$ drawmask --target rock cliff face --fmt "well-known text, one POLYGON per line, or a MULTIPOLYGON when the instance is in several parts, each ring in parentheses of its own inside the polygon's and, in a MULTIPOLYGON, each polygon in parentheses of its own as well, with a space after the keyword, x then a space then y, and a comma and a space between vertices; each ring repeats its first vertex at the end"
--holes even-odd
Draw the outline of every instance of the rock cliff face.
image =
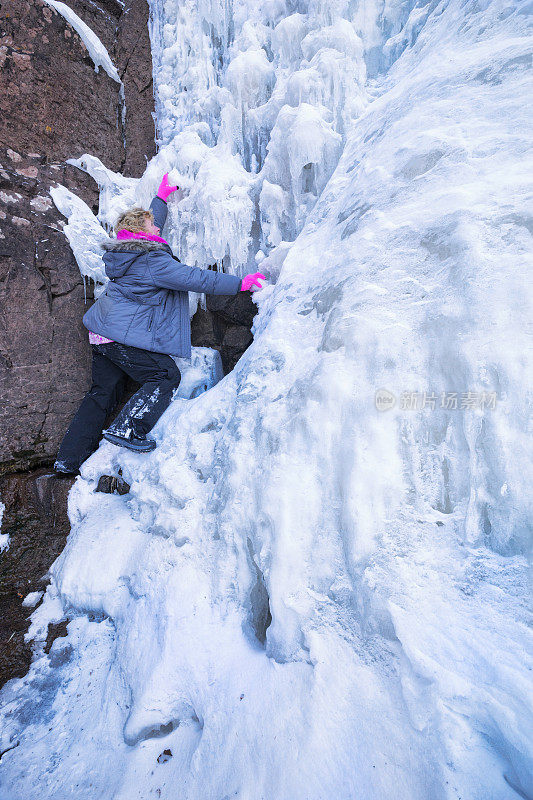
POLYGON ((31 654, 22 641, 30 611, 20 606, 23 595, 43 587, 42 577, 63 546, 68 530, 65 499, 71 482, 56 483, 43 466, 52 462, 61 438, 89 383, 90 349, 81 320, 86 304, 91 302, 90 289, 85 299, 82 279, 62 229, 62 219, 49 197, 49 188, 57 181, 72 189, 97 211, 98 189, 87 175, 65 164, 65 159, 89 152, 97 156, 111 169, 138 177, 155 151, 153 115, 152 70, 146 0, 126 0, 124 5, 116 0, 68 0, 68 5, 101 38, 117 68, 125 89, 126 114, 123 125, 120 87, 101 68, 98 73, 80 37, 58 12, 41 0, 12 0, 0 6, 0 64, 2 71, 0 98, 0 471, 0 496, 6 507, 1 531, 10 535, 10 548, 1 556, 2 656, 0 663, 0 682, 26 671, 31 654))
POLYGON ((0 493, 5 504, 2 532, 10 537, 10 548, 1 554, 0 562, 0 687, 9 678, 24 676, 31 662, 31 649, 24 639, 32 609, 22 606, 23 599, 32 592, 41 592, 46 589, 48 568, 63 549, 70 527, 67 511, 67 496, 73 480, 57 480, 43 467, 27 473, 12 473, 0 477, 0 493))
POLYGON ((87 388, 90 352, 81 318, 85 305, 83 283, 63 232, 61 219, 48 194, 50 185, 58 181, 70 187, 96 210, 97 188, 87 176, 63 162, 88 152, 98 156, 109 168, 137 177, 155 150, 154 139, 151 52, 147 25, 148 11, 146 0, 88 2, 72 0, 68 4, 99 37, 110 53, 124 84, 126 108, 124 125, 119 85, 100 68, 98 74, 81 38, 58 12, 40 0, 12 0, 0 8, 0 58, 4 81, 0 97, 0 215, 1 219, 0 258, 0 363, 2 388, 0 470, 4 472, 36 466, 52 459, 67 424, 87 388))

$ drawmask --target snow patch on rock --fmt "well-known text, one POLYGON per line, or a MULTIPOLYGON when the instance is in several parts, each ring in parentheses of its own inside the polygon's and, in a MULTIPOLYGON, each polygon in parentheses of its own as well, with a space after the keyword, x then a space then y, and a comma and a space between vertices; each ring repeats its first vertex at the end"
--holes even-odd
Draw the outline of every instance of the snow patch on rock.
POLYGON ((57 0, 43 0, 50 6, 63 16, 79 35, 87 49, 91 58, 95 65, 96 73, 101 66, 109 76, 111 78, 122 86, 122 82, 118 72, 111 59, 107 50, 101 41, 91 28, 66 4, 57 0))

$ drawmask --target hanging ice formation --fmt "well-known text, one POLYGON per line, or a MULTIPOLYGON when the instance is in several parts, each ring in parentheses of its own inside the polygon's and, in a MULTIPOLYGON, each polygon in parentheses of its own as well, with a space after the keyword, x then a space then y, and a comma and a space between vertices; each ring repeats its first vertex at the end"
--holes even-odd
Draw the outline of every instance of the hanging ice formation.
POLYGON ((168 0, 151 4, 160 151, 134 191, 146 203, 164 169, 175 169, 191 193, 171 214, 168 236, 184 260, 240 272, 259 259, 272 284, 256 294, 255 340, 232 372, 194 400, 176 400, 155 429, 159 447, 148 458, 121 452, 106 443, 87 462, 68 499, 72 530, 66 549, 51 569, 51 585, 31 621, 36 657, 27 677, 10 683, 3 694, 2 798, 57 800, 229 800, 390 800, 515 800, 532 796, 531 640, 526 605, 530 476, 526 444, 530 287, 525 270, 531 241, 530 52, 527 3, 516 0, 401 2, 168 0), (120 466, 132 489, 125 497, 94 494, 97 477, 120 466), (57 639, 47 656, 41 647, 47 624, 68 616, 68 637, 57 639))

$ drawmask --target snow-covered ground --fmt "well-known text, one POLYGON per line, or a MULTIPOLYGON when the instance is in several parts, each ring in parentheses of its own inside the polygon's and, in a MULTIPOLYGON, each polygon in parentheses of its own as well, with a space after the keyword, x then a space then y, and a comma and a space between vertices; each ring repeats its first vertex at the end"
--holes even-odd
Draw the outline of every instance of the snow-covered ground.
MULTIPOLYGON (((51 571, 52 583, 31 620, 36 656, 29 674, 3 690, 1 800, 152 800, 460 800, 513 800, 533 797, 532 644, 527 605, 531 468, 527 447, 530 430, 531 244, 531 45, 528 4, 519 0, 311 1, 152 0, 160 151, 135 189, 137 200, 146 203, 164 169, 174 169, 191 192, 171 213, 166 234, 184 260, 205 265, 215 260, 239 275, 259 263, 271 283, 256 294, 255 340, 231 374, 202 382, 208 361, 197 365, 195 399, 177 398, 154 430, 159 446, 150 456, 135 456, 105 443, 85 464, 68 500, 73 533, 51 571), (99 475, 121 468, 132 492, 122 497, 93 493, 99 475), (70 618, 67 637, 56 640, 48 656, 40 648, 49 621, 70 618)), ((105 201, 99 219, 109 225, 111 206, 105 201)), ((129 193, 117 184, 112 207, 129 193)))

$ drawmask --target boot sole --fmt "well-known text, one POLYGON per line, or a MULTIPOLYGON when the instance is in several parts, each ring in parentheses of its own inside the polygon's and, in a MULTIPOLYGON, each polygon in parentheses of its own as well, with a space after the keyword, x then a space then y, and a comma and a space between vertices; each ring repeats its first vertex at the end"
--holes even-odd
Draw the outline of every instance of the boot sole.
POLYGON ((121 447, 124 447, 134 452, 141 453, 154 451, 156 443, 153 439, 143 447, 136 445, 134 445, 126 439, 109 433, 104 433, 102 437, 111 443, 121 447))

